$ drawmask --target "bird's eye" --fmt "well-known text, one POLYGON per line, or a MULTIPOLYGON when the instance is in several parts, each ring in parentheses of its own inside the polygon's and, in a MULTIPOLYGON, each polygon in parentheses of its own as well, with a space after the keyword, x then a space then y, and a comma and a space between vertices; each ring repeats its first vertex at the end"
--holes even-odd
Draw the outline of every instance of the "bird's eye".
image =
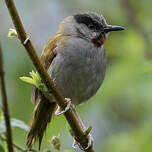
POLYGON ((98 32, 101 28, 102 27, 98 25, 97 27, 96 25, 96 29, 98 32))
POLYGON ((97 31, 100 31, 103 27, 104 26, 98 23, 96 23, 95 26, 97 31))
POLYGON ((100 25, 97 23, 92 23, 94 24, 89 24, 88 27, 90 30, 94 30, 99 31, 102 27, 102 25, 100 25))

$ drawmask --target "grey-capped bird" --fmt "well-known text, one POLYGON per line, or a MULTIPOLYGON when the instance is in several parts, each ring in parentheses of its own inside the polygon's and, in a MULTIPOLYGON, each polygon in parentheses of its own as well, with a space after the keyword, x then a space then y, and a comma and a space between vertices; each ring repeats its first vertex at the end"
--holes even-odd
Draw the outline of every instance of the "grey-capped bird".
MULTIPOLYGON (((61 23, 59 27, 59 31, 51 38, 45 46, 42 52, 41 60, 45 68, 48 72, 52 80, 54 81, 61 92, 66 98, 70 98, 74 105, 80 104, 86 101, 95 94, 100 87, 103 81, 105 76, 106 66, 106 59, 104 46, 108 33, 112 31, 117 31, 124 30, 124 27, 108 25, 105 20, 103 16, 98 14, 94 12, 85 12, 87 13, 78 14, 65 18, 61 23)), ((32 99, 34 103, 37 103, 35 107, 34 114, 29 133, 28 132, 27 143, 28 148, 31 148, 33 144, 37 140, 39 140, 39 147, 40 149, 41 142, 48 123, 51 121, 52 117, 55 113, 56 107, 57 106, 55 102, 49 102, 48 100, 38 89, 34 88, 32 94, 32 99)))

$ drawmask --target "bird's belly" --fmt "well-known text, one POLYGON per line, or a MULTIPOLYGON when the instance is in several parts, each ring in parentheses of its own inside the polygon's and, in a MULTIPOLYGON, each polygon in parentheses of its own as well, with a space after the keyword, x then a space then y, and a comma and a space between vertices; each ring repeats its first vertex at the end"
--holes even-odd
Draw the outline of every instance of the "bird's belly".
POLYGON ((102 54, 101 58, 96 56, 90 57, 92 56, 81 56, 77 57, 73 56, 66 56, 58 55, 53 62, 50 69, 50 73, 51 77, 55 82, 57 86, 61 91, 64 96, 64 97, 72 99, 73 104, 78 104, 83 102, 88 99, 96 93, 100 86, 104 78, 105 74, 105 70, 106 62, 102 54))

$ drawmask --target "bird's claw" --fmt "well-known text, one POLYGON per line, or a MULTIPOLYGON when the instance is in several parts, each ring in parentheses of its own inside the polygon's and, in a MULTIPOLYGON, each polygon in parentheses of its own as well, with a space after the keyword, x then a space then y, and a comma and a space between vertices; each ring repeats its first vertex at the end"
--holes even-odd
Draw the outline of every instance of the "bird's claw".
POLYGON ((78 142, 74 139, 72 146, 75 150, 77 148, 76 145, 78 145, 78 142))
POLYGON ((86 151, 87 150, 91 147, 92 147, 93 141, 93 139, 91 135, 89 133, 88 138, 88 143, 87 147, 83 148, 80 144, 80 143, 75 140, 74 141, 72 146, 75 150, 76 149, 76 145, 78 145, 78 146, 82 151, 86 151))
POLYGON ((69 110, 71 105, 71 99, 69 98, 65 98, 66 102, 67 100, 67 105, 63 111, 60 111, 60 107, 59 106, 55 113, 56 116, 57 114, 57 116, 62 114, 69 110))

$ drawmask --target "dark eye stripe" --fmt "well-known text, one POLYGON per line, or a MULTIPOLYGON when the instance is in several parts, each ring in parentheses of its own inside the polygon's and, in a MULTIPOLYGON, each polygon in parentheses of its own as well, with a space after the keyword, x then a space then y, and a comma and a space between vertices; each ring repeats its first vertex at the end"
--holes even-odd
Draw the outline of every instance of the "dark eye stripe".
POLYGON ((75 19, 77 23, 81 24, 85 24, 87 27, 92 26, 94 26, 94 29, 99 30, 102 28, 102 25, 101 25, 97 22, 92 19, 88 14, 78 14, 74 16, 75 19))
POLYGON ((91 24, 92 23, 93 23, 92 17, 91 19, 90 16, 86 14, 78 14, 74 16, 74 17, 77 22, 77 23, 84 24, 87 26, 91 24))

